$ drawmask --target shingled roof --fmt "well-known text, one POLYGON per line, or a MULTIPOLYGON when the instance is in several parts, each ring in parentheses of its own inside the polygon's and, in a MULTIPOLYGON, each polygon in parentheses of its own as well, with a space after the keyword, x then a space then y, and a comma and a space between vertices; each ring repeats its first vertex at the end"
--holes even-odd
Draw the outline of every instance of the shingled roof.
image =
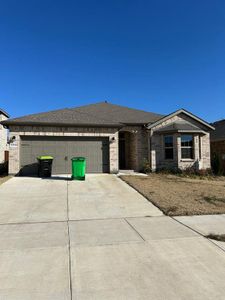
POLYGON ((225 119, 218 121, 214 123, 213 124, 214 128, 215 126, 215 131, 213 132, 211 132, 211 140, 214 141, 221 140, 225 140, 225 119))
POLYGON ((2 124, 7 125, 51 125, 58 126, 56 125, 75 126, 86 126, 119 127, 125 125, 141 125, 154 122, 163 117, 162 115, 117 105, 112 104, 107 102, 101 102, 94 104, 73 108, 68 108, 57 110, 41 113, 29 115, 22 117, 7 120, 2 122, 2 124))

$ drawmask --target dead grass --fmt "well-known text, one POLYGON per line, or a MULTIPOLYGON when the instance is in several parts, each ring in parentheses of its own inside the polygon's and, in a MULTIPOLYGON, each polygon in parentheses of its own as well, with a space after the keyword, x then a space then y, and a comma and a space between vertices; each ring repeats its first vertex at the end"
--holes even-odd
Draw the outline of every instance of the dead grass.
POLYGON ((0 186, 2 184, 11 178, 13 177, 11 176, 7 176, 9 175, 5 176, 0 176, 0 186))
POLYGON ((151 174, 145 177, 143 176, 131 176, 125 175, 120 177, 142 194, 149 200, 158 207, 167 215, 173 216, 184 215, 216 214, 225 214, 225 177, 216 178, 215 180, 205 180, 180 177, 175 175, 161 174, 151 174))
POLYGON ((209 234, 207 237, 207 238, 219 241, 225 242, 225 234, 218 235, 216 234, 209 234))

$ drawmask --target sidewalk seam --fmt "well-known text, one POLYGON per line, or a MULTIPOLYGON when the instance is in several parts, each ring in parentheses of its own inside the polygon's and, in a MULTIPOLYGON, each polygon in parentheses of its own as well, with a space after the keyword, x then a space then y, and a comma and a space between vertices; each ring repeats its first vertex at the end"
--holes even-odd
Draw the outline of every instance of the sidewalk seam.
POLYGON ((71 300, 73 299, 72 282, 72 278, 71 255, 71 243, 70 236, 69 219, 69 200, 68 193, 69 187, 69 183, 67 180, 67 225, 68 241, 68 254, 69 258, 68 256, 69 262, 69 282, 70 294, 70 298, 71 300))

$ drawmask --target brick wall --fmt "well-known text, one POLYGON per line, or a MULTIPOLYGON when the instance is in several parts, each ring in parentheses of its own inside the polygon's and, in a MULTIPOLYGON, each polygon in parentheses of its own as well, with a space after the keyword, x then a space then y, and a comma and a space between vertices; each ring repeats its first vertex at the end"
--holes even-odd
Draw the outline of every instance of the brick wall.
POLYGON ((151 145, 150 157, 151 165, 153 171, 164 168, 178 168, 183 169, 194 166, 198 169, 207 169, 211 167, 210 158, 210 136, 208 132, 201 134, 197 133, 193 134, 194 138, 194 160, 187 160, 181 159, 181 133, 173 133, 174 145, 174 160, 166 160, 164 152, 164 135, 155 133, 155 131, 176 121, 184 120, 189 122, 197 126, 202 130, 205 131, 206 127, 198 122, 189 117, 182 113, 181 114, 173 117, 161 123, 155 127, 150 131, 151 145))

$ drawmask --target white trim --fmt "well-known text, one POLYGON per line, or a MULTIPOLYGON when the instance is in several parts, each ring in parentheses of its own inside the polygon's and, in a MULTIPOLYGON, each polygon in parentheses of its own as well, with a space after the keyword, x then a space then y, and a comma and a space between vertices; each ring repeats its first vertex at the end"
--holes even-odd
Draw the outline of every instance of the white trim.
POLYGON ((181 142, 180 146, 181 150, 181 161, 194 161, 196 160, 195 153, 195 136, 192 134, 187 134, 190 135, 192 138, 192 146, 182 146, 182 136, 186 136, 186 134, 181 134, 181 142), (187 158, 183 158, 182 155, 182 149, 192 149, 192 157, 187 158))
POLYGON ((167 134, 165 135, 170 135, 170 134, 172 135, 176 133, 186 133, 190 134, 195 133, 204 134, 202 135, 207 134, 207 132, 202 130, 182 130, 166 131, 157 131, 156 129, 155 133, 158 134, 163 135, 167 134))

